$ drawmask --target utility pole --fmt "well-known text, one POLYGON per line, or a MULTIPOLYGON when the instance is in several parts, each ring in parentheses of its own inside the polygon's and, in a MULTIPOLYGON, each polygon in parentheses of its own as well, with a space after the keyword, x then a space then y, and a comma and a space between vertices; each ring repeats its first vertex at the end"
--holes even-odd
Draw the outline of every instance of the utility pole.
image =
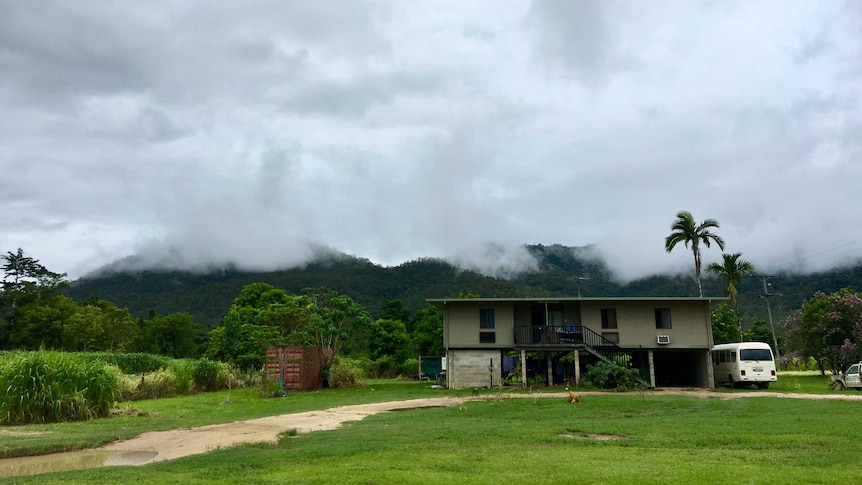
POLYGON ((578 298, 581 298, 581 289, 580 282, 583 280, 590 280, 590 277, 584 276, 576 276, 577 282, 578 298))
POLYGON ((763 289, 763 294, 760 296, 766 300, 768 318, 772 333, 776 360, 780 357, 776 334, 773 323, 769 298, 773 296, 781 296, 781 293, 769 293, 769 287, 772 284, 767 282, 767 278, 772 277, 767 275, 762 275, 763 289))

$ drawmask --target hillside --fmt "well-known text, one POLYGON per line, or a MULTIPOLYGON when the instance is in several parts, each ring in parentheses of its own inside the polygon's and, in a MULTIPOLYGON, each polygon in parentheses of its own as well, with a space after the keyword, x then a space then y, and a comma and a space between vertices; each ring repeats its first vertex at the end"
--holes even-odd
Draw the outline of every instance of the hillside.
MULTIPOLYGON (((161 315, 181 311, 190 312, 199 323, 209 327, 217 324, 243 286, 253 282, 266 282, 294 294, 307 287, 327 287, 348 295, 369 309, 372 314, 378 312, 384 300, 399 298, 412 311, 424 307, 426 298, 437 298, 472 293, 487 297, 506 297, 577 296, 579 288, 583 296, 697 296, 692 275, 656 275, 623 284, 616 282, 604 263, 584 257, 583 248, 533 245, 526 247, 538 262, 538 270, 520 274, 508 280, 485 276, 473 271, 463 270, 439 259, 420 259, 392 267, 382 267, 364 259, 343 255, 326 257, 304 267, 268 272, 250 272, 227 269, 202 273, 179 271, 105 272, 75 281, 66 293, 79 301, 88 297, 102 298, 128 308, 134 316, 144 317, 152 310, 161 315), (578 276, 589 276, 589 280, 578 281, 578 276)), ((773 292, 783 293, 771 299, 774 322, 778 322, 798 307, 817 290, 832 292, 846 286, 862 289, 862 263, 850 268, 805 275, 780 274, 770 278, 773 292)), ((761 298, 762 284, 758 278, 747 278, 739 288, 739 299, 744 322, 766 320, 766 306, 761 298)), ((720 283, 714 278, 704 277, 705 295, 723 296, 720 283)))

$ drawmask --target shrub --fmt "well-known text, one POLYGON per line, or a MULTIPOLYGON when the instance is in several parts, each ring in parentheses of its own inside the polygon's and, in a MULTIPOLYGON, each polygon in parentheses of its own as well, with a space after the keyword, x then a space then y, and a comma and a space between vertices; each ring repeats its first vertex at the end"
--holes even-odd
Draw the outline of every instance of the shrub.
POLYGON ((0 398, 0 425, 84 420, 108 415, 119 389, 119 373, 117 369, 100 362, 90 362, 74 354, 49 351, 4 353, 3 364, 0 368, 0 388, 5 391, 0 398))
POLYGON ((594 365, 587 365, 586 379, 598 388, 605 389, 616 389, 620 390, 633 389, 639 386, 637 381, 638 373, 637 369, 631 369, 615 364, 602 361, 594 365))
POLYGON ((330 370, 329 384, 333 387, 355 387, 364 385, 362 381, 365 377, 365 373, 357 359, 339 358, 330 370))
POLYGON ((196 389, 201 392, 209 392, 218 390, 227 386, 227 374, 225 364, 207 359, 198 359, 194 364, 192 374, 192 378, 196 389))
POLYGON ((105 363, 117 366, 124 374, 137 374, 153 372, 168 367, 172 359, 161 355, 145 353, 119 353, 97 352, 86 352, 77 354, 86 359, 105 363))
POLYGON ((139 376, 129 376, 124 379, 123 391, 121 394, 123 400, 131 400, 154 399, 172 397, 177 395, 176 375, 170 369, 162 369, 149 373, 143 373, 139 376))

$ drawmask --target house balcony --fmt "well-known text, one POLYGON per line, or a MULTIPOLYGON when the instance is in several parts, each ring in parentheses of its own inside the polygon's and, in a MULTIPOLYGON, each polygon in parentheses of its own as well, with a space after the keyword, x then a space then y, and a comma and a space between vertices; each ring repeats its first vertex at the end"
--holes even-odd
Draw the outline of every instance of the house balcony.
POLYGON ((589 328, 579 325, 566 324, 557 326, 514 326, 514 342, 516 348, 531 350, 560 349, 578 349, 591 348, 601 351, 616 351, 620 348, 615 344, 589 328))
POLYGON ((580 325, 563 325, 559 326, 514 326, 514 338, 515 346, 521 348, 583 348, 585 343, 584 338, 584 327, 580 325))

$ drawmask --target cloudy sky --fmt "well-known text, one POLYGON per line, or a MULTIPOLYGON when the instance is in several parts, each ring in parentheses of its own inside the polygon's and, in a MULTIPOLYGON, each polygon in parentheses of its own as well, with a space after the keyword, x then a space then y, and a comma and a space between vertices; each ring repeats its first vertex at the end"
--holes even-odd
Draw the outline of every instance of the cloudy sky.
MULTIPOLYGON (((862 3, 854 1, 723 1, 719 2, 527 1, 326 2, 252 1, 73 2, 0 0, 0 252, 21 248, 53 270, 76 277, 127 255, 191 268, 231 262, 250 269, 300 265, 321 245, 390 266, 419 257, 452 257, 481 267, 523 264, 519 244, 593 245, 624 278, 690 268, 691 255, 681 248, 668 255, 662 245, 677 211, 690 210, 696 219, 717 218, 729 252, 740 252, 762 269, 824 269, 862 256, 862 3)), ((703 254, 707 262, 721 258, 715 246, 703 254)))

